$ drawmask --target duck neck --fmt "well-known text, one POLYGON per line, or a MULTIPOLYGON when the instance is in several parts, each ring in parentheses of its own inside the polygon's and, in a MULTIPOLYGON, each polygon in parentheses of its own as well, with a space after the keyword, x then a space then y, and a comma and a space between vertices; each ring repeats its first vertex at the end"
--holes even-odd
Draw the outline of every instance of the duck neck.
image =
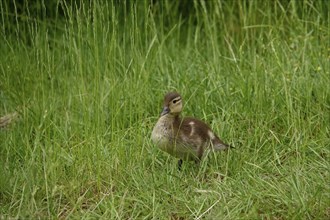
POLYGON ((180 119, 179 114, 174 114, 176 115, 171 114, 167 114, 161 117, 164 121, 166 121, 172 123, 175 121, 179 121, 180 119))

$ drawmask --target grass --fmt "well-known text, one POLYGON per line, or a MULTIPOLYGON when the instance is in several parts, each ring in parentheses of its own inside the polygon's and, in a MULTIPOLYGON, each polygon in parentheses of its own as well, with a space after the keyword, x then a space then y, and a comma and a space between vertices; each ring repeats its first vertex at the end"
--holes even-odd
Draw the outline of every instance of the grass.
POLYGON ((60 0, 52 17, 48 17, 45 4, 34 14, 32 9, 11 13, 7 3, 0 3, 2 25, 0 51, 0 117, 16 111, 20 117, 0 131, 0 219, 58 219, 88 219, 92 218, 115 219, 330 219, 329 157, 330 145, 329 3, 325 1, 277 1, 167 1, 116 2, 107 1, 79 2, 72 5, 60 0), (150 142, 150 134, 160 112, 163 94, 176 89, 184 96, 184 115, 200 118, 209 123, 222 139, 235 146, 234 150, 209 155, 199 166, 184 162, 182 171, 177 171, 177 160, 160 151, 150 142))

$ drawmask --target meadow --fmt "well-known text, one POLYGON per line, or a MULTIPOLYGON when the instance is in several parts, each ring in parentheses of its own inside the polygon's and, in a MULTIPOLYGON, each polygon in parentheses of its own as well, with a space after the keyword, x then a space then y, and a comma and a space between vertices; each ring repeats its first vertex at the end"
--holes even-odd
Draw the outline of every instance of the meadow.
POLYGON ((55 1, 40 1, 36 3, 22 4, 5 1, 0 3, 1 36, 0 41, 0 117, 14 115, 12 122, 0 128, 0 219, 251 219, 330 219, 330 73, 329 2, 319 0, 229 1, 55 1), (211 153, 198 165, 189 162, 184 163, 181 172, 177 168, 177 160, 157 148, 150 140, 151 131, 160 114, 163 95, 169 91, 179 91, 184 99, 183 116, 192 116, 206 121, 220 137, 235 148, 225 152, 211 153))

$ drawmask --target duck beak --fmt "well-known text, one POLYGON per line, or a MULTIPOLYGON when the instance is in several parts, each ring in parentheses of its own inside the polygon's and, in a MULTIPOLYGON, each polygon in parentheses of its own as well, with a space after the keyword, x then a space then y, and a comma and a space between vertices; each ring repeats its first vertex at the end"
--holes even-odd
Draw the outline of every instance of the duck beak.
POLYGON ((161 116, 168 114, 170 111, 169 107, 165 106, 162 111, 161 114, 161 116))

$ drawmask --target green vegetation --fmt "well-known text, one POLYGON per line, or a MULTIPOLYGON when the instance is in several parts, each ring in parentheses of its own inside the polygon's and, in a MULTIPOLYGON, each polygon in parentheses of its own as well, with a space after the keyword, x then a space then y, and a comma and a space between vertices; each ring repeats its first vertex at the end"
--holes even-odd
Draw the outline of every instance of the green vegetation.
POLYGON ((330 75, 329 2, 318 0, 231 1, 50 1, 48 6, 41 0, 36 3, 14 4, 7 1, 0 3, 1 16, 0 61, 0 117, 17 111, 18 118, 0 130, 0 218, 35 219, 86 219, 93 218, 118 219, 330 219, 330 75), (209 123, 223 140, 235 146, 234 150, 209 155, 199 166, 192 163, 184 163, 181 171, 177 171, 177 160, 160 151, 150 142, 150 134, 160 112, 163 95, 172 90, 180 91, 185 100, 184 115, 200 118, 209 123))

